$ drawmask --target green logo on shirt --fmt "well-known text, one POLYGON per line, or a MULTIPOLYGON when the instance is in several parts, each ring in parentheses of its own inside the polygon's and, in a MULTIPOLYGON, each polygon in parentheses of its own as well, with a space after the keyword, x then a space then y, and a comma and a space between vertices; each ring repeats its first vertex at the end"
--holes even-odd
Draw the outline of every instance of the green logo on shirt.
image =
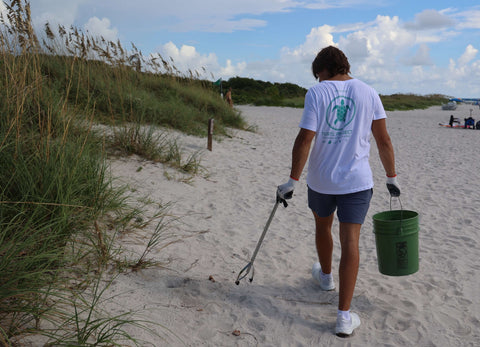
POLYGON ((326 116, 326 121, 331 129, 339 131, 343 130, 346 126, 352 122, 354 118, 356 113, 356 109, 354 100, 348 97, 342 96, 336 96, 330 103, 327 109, 326 116))

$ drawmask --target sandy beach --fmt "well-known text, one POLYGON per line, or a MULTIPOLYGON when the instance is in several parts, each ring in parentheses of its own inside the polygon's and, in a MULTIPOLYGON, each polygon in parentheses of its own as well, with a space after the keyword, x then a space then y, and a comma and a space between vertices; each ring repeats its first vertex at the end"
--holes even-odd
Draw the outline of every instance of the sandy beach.
MULTIPOLYGON (((159 204, 172 203, 171 213, 180 218, 172 227, 172 231, 183 237, 182 241, 151 253, 148 258, 169 263, 163 267, 155 267, 119 275, 105 295, 113 297, 106 307, 113 313, 136 311, 139 318, 155 323, 150 326, 161 338, 142 329, 130 327, 128 331, 150 346, 478 346, 480 339, 480 235, 478 230, 480 166, 480 130, 442 128, 437 124, 447 122, 451 114, 462 119, 470 115, 480 121, 479 106, 461 105, 454 111, 443 111, 440 106, 424 110, 388 112, 387 125, 395 148, 398 179, 402 189, 402 208, 419 212, 419 271, 412 275, 397 277, 382 275, 378 269, 372 218, 374 214, 389 209, 390 198, 385 186, 385 177, 373 138, 370 161, 375 181, 374 194, 360 240, 360 269, 351 309, 359 314, 362 324, 351 338, 343 339, 334 335, 338 290, 324 293, 311 278, 311 268, 316 259, 313 218, 307 206, 307 192, 304 173, 288 207, 279 206, 255 262, 255 277, 251 284, 246 278, 237 286, 235 280, 239 271, 248 263, 275 202, 276 186, 288 180, 292 144, 297 133, 302 110, 288 108, 238 106, 247 121, 256 128, 256 132, 232 130, 232 136, 214 140, 212 152, 206 150, 207 140, 179 134, 179 142, 186 151, 200 151, 205 172, 185 183, 174 170, 133 157, 112 162, 112 174, 131 188, 131 195, 145 197, 159 204)), ((337 283, 339 257, 338 224, 335 221, 333 273, 337 283)), ((126 247, 143 249, 150 229, 143 235, 136 235, 137 243, 126 242, 126 247)))

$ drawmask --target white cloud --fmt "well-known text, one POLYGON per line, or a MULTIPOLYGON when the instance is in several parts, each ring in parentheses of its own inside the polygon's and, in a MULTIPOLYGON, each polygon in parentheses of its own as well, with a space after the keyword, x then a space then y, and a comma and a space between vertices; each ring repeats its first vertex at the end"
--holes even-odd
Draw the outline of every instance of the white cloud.
POLYGON ((54 25, 60 24, 68 27, 74 24, 81 6, 90 2, 91 0, 36 0, 31 2, 30 1, 33 21, 35 25, 42 26, 47 22, 54 25))
POLYGON ((413 56, 406 58, 402 61, 407 65, 417 66, 422 66, 433 65, 433 63, 432 59, 430 55, 430 48, 425 44, 421 44, 418 48, 416 52, 413 56))
POLYGON ((142 0, 141 2, 128 0, 36 0, 31 3, 34 22, 39 25, 43 25, 47 21, 53 24, 61 24, 67 27, 78 22, 85 13, 89 13, 88 18, 95 16, 115 19, 117 23, 136 21, 141 24, 150 23, 167 28, 174 31, 188 31, 193 30, 211 32, 230 32, 238 30, 252 30, 266 25, 265 21, 257 17, 266 13, 286 12, 295 8, 303 6, 303 2, 295 0, 247 0, 237 1, 215 0, 180 0, 172 1, 142 0))
MULTIPOLYGON (((467 97, 477 97, 480 93, 480 89, 477 87, 472 88, 472 85, 468 82, 480 79, 480 60, 473 60, 478 52, 472 45, 468 45, 464 52, 456 62, 453 58, 450 59, 448 69, 449 81, 445 83, 445 87, 452 88, 452 95, 467 97), (461 96, 453 92, 458 90, 462 92, 461 96)), ((476 86, 479 84, 473 84, 476 86)))
MULTIPOLYGON (((187 45, 182 45, 179 49, 173 42, 169 42, 158 49, 158 52, 170 65, 183 74, 188 76, 191 73, 199 75, 197 77, 211 80, 215 80, 221 77, 225 79, 237 76, 246 76, 247 72, 247 62, 240 62, 234 65, 231 60, 227 59, 225 66, 221 66, 216 55, 214 53, 206 54, 202 54, 197 51, 195 47, 187 45)), ((152 54, 150 58, 154 57, 156 54, 152 54)))
MULTIPOLYGON (((247 63, 244 72, 246 77, 256 78, 279 82, 295 81, 295 83, 305 86, 311 86, 315 81, 310 71, 311 63, 320 49, 330 45, 336 46, 345 51, 352 66, 352 70, 356 77, 375 83, 379 86, 385 82, 390 88, 394 88, 396 82, 401 80, 402 73, 398 57, 416 46, 416 36, 404 28, 397 17, 378 16, 375 21, 364 24, 360 23, 350 27, 358 30, 348 33, 345 26, 335 27, 325 25, 311 29, 303 43, 295 47, 283 47, 278 60, 271 60, 264 62, 247 63), (347 36, 340 36, 337 43, 333 37, 339 32, 345 33, 347 36)), ((427 46, 420 46, 415 56, 410 58, 412 63, 415 59, 417 65, 430 64, 427 46)), ((234 69, 224 69, 233 75, 234 69)))
POLYGON ((111 28, 111 24, 109 18, 104 18, 100 19, 96 17, 91 17, 88 21, 84 26, 85 31, 90 35, 94 37, 102 37, 108 41, 116 41, 118 38, 118 30, 115 28, 111 28))
MULTIPOLYGON (((478 50, 469 44, 456 64, 454 60, 448 68, 442 68, 435 65, 430 54, 430 48, 426 43, 422 43, 418 32, 410 30, 396 17, 378 16, 374 22, 354 25, 351 32, 345 31, 345 27, 336 27, 324 26, 313 29, 305 38, 305 42, 294 48, 283 48, 279 60, 275 63, 271 63, 263 76, 273 76, 275 71, 282 71, 286 81, 296 80, 298 84, 308 87, 313 84, 314 80, 309 70, 311 63, 319 49, 331 44, 337 46, 345 52, 352 66, 352 75, 369 83, 380 92, 384 94, 403 92, 424 94, 435 93, 443 93, 453 95, 470 95, 470 93, 480 93, 480 88, 462 90, 458 87, 465 84, 460 82, 468 76, 480 76, 480 61, 475 59, 478 50), (342 35, 337 40, 333 39, 340 31, 342 35)), ((445 35, 437 35, 440 41, 445 35)), ((251 63, 246 70, 250 72, 251 63)))
POLYGON ((457 28, 461 30, 464 29, 480 29, 480 10, 472 10, 468 11, 460 12, 454 15, 458 18, 458 23, 457 28))
POLYGON ((203 18, 193 18, 190 20, 185 22, 181 21, 176 25, 172 27, 172 29, 181 32, 187 32, 192 30, 196 30, 208 32, 223 32, 230 33, 235 31, 239 31, 246 30, 244 31, 253 30, 256 28, 267 26, 267 22, 263 20, 245 18, 237 20, 221 19, 210 20, 206 20, 203 18))
MULTIPOLYGON (((416 39, 415 35, 403 28, 398 17, 377 16, 376 20, 367 28, 349 34, 339 38, 339 47, 345 50, 345 52, 353 62, 368 67, 383 67, 387 68, 396 64, 397 56, 415 44, 416 39)), ((361 68, 365 73, 369 69, 361 68)))
POLYGON ((282 49, 282 58, 288 60, 294 58, 294 60, 303 60, 306 56, 309 59, 317 54, 321 48, 331 45, 335 45, 332 34, 334 27, 328 25, 324 25, 320 27, 312 28, 310 32, 306 37, 305 42, 299 46, 293 49, 289 49, 287 46, 282 49))
MULTIPOLYGON (((477 51, 473 46, 468 46, 457 62, 453 61, 449 68, 443 69, 433 64, 430 52, 430 48, 427 44, 418 42, 418 34, 407 29, 398 17, 378 16, 373 22, 353 25, 350 33, 343 27, 334 27, 326 25, 314 28, 305 36, 304 42, 295 47, 283 47, 277 59, 252 62, 241 62, 233 65, 229 59, 224 67, 220 65, 215 56, 210 66, 217 76, 225 78, 240 76, 275 82, 294 82, 307 88, 316 82, 310 72, 311 63, 320 49, 329 45, 337 46, 345 52, 352 66, 352 75, 370 84, 383 94, 402 92, 425 94, 438 92, 455 95, 459 92, 458 86, 460 80, 469 74, 480 75, 480 65, 479 61, 474 61, 477 51), (334 37, 340 33, 344 34, 335 41, 334 37)), ((186 58, 188 54, 184 53, 178 55, 186 58)))
POLYGON ((360 6, 373 5, 377 7, 381 7, 385 1, 379 0, 321 0, 307 0, 303 2, 303 6, 308 9, 319 10, 335 8, 340 8, 360 6))
MULTIPOLYGON (((202 54, 197 51, 195 47, 188 45, 182 45, 179 49, 173 42, 169 42, 158 48, 158 53, 175 68, 183 74, 188 75, 191 73, 198 73, 200 77, 209 79, 212 77, 205 74, 216 74, 223 68, 219 65, 217 57, 214 53, 206 54, 202 54)), ((234 69, 231 65, 230 69, 234 69)), ((154 53, 151 57, 156 55, 154 53)))
POLYGON ((424 30, 439 29, 454 26, 454 21, 450 17, 438 11, 431 9, 427 9, 415 15, 415 20, 412 22, 404 24, 406 28, 412 30, 424 30))
POLYGON ((221 67, 219 71, 219 76, 225 76, 229 77, 240 76, 244 76, 245 71, 247 66, 247 63, 243 62, 236 64, 238 65, 233 65, 231 61, 232 60, 227 60, 226 65, 225 67, 221 67))
POLYGON ((340 8, 370 5, 381 6, 382 0, 244 0, 238 1, 216 0, 178 0, 174 1, 142 0, 141 2, 128 0, 104 0, 100 1, 90 0, 35 0, 32 6, 34 13, 40 13, 38 20, 43 23, 47 20, 51 22, 59 22, 67 26, 73 24, 83 12, 88 12, 90 16, 107 17, 120 23, 134 20, 149 23, 176 31, 232 32, 238 30, 252 30, 266 25, 265 21, 257 17, 266 14, 289 12, 299 8, 313 9, 340 8))
MULTIPOLYGON (((284 12, 296 7, 302 6, 302 1, 288 0, 246 0, 238 1, 212 0, 195 1, 189 0, 180 0, 167 2, 163 1, 160 5, 156 0, 151 0, 144 3, 154 10, 154 8, 163 10, 157 14, 169 16, 174 15, 181 18, 182 17, 204 16, 210 14, 218 17, 245 14, 259 15, 269 12, 284 12)), ((132 8, 136 6, 131 5, 132 8)))
POLYGON ((465 50, 461 57, 458 60, 458 65, 461 66, 461 67, 466 65, 473 60, 478 52, 478 49, 475 49, 472 45, 468 45, 465 50))
POLYGON ((356 32, 349 35, 348 39, 341 38, 340 43, 346 55, 352 59, 362 61, 369 57, 370 55, 371 44, 370 43, 368 37, 365 36, 363 32, 356 32))
POLYGON ((136 2, 128 0, 103 0, 94 6, 107 12, 110 7, 122 8, 122 12, 116 12, 119 22, 131 18, 141 18, 145 21, 153 22, 169 30, 182 32, 191 31, 220 32, 231 32, 235 30, 251 30, 266 25, 265 21, 257 17, 267 13, 274 13, 287 12, 302 5, 302 1, 292 0, 245 0, 237 1, 215 0, 183 0, 169 1, 143 0, 141 6, 136 2))

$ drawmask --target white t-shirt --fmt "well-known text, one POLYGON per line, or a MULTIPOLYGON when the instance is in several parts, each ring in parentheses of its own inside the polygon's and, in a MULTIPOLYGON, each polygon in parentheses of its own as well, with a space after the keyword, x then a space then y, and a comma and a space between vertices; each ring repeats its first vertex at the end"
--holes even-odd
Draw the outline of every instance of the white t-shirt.
POLYGON ((316 132, 315 140, 310 155, 308 168, 307 183, 310 188, 319 193, 340 195, 357 192, 373 188, 373 180, 369 161, 371 128, 373 120, 387 118, 378 94, 374 89, 357 79, 351 79, 344 81, 323 81, 310 88, 306 94, 303 114, 299 127, 316 132))

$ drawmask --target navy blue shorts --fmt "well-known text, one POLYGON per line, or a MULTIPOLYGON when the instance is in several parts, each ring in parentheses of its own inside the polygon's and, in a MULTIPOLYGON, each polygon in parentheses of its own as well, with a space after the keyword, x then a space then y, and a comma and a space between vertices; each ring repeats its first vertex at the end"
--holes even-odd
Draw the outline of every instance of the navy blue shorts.
POLYGON ((340 222, 345 223, 363 224, 370 205, 371 198, 373 194, 373 189, 366 190, 349 194, 335 195, 324 194, 316 192, 309 188, 308 189, 308 206, 320 217, 329 217, 338 207, 337 215, 340 222))

